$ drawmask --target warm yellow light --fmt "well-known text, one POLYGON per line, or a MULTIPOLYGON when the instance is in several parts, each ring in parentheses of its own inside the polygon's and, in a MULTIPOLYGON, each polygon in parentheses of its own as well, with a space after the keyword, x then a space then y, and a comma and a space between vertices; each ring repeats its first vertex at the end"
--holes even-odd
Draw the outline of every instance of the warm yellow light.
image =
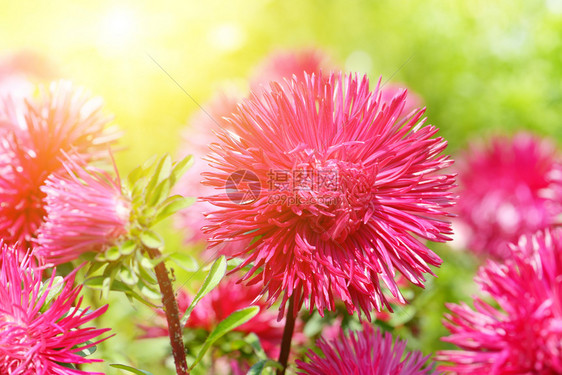
POLYGON ((137 19, 132 9, 124 8, 114 8, 102 17, 100 27, 100 42, 103 47, 113 50, 120 50, 134 43, 138 36, 138 24, 137 19))

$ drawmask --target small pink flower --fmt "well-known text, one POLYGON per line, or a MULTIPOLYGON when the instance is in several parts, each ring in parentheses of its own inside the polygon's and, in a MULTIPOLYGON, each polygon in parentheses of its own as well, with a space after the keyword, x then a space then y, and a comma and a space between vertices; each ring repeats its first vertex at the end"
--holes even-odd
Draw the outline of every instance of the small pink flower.
POLYGON ((215 171, 205 174, 207 184, 219 190, 206 199, 218 208, 207 217, 211 224, 206 229, 215 245, 234 240, 257 239, 239 255, 245 260, 241 267, 253 264, 245 278, 261 284, 271 303, 282 297, 281 314, 289 297, 294 296, 296 313, 305 304, 310 308, 334 310, 335 299, 343 300, 350 314, 362 310, 368 317, 373 308, 380 312, 385 305, 390 308, 386 290, 401 303, 405 302, 394 280, 399 272, 414 285, 423 286, 425 273, 432 273, 430 265, 438 266, 442 261, 419 238, 444 242, 451 233, 447 210, 453 203, 454 176, 441 171, 452 163, 447 156, 441 155, 447 143, 436 135, 438 128, 424 125, 423 111, 402 117, 407 94, 403 91, 388 102, 382 101, 378 85, 371 93, 367 77, 335 74, 329 76, 306 75, 302 81, 296 78, 284 85, 272 84, 272 90, 260 96, 255 95, 240 105, 230 120, 231 131, 222 131, 209 159, 215 171))
POLYGON ((452 334, 442 340, 455 344, 461 350, 447 350, 439 353, 439 360, 452 363, 441 367, 445 370, 452 371, 457 374, 488 374, 492 375, 525 374, 553 375, 562 373, 562 229, 540 231, 533 235, 523 235, 517 244, 512 246, 513 255, 503 264, 491 261, 481 268, 476 281, 482 290, 493 298, 495 302, 491 304, 478 297, 474 297, 474 309, 464 303, 447 305, 452 314, 446 315, 445 325, 452 334))
POLYGON ((94 167, 86 165, 84 161, 78 160, 73 160, 67 156, 63 166, 65 173, 53 173, 45 182, 41 189, 46 195, 44 200, 45 204, 46 217, 38 231, 37 240, 37 255, 42 258, 48 263, 59 264, 77 259, 83 252, 100 252, 117 243, 119 239, 127 235, 132 205, 130 199, 123 194, 119 177, 113 178, 109 173, 94 167))
POLYGON ((90 327, 81 328, 81 326, 101 316, 107 309, 107 305, 91 312, 89 308, 81 309, 82 300, 79 296, 82 286, 73 287, 77 270, 61 280, 57 280, 55 272, 45 283, 41 282, 43 274, 41 269, 35 267, 30 256, 25 256, 20 264, 15 250, 2 243, 0 254, 0 334, 0 373, 14 375, 85 375, 101 374, 66 368, 63 364, 79 364, 97 362, 102 360, 82 357, 78 353, 85 349, 92 347, 107 338, 96 339, 109 330, 90 327), (56 294, 56 288, 60 288, 60 292, 56 294))
POLYGON ((0 102, 4 106, 17 106, 13 108, 3 108, 0 113, 10 113, 9 119, 18 124, 11 124, 10 129, 0 140, 0 202, 0 237, 9 243, 18 243, 30 245, 45 215, 44 202, 45 193, 40 189, 49 175, 60 170, 62 151, 78 153, 87 161, 105 156, 109 144, 116 140, 118 134, 105 126, 109 120, 102 112, 100 100, 91 99, 82 89, 75 89, 69 82, 58 82, 52 84, 40 99, 26 99, 25 106, 21 106, 22 114, 16 100, 0 102))
POLYGON ((317 344, 321 352, 321 356, 312 350, 308 351, 309 363, 297 360, 298 374, 305 375, 339 375, 344 374, 357 375, 361 374, 378 375, 419 375, 436 374, 432 369, 434 363, 428 363, 429 356, 424 357, 421 352, 410 352, 405 355, 406 341, 399 340, 393 341, 392 335, 386 331, 383 335, 379 329, 375 330, 371 325, 363 324, 363 331, 346 333, 342 329, 338 338, 328 341, 324 339, 319 340, 317 344))
POLYGON ((459 223, 467 233, 467 241, 470 249, 479 254, 488 254, 498 259, 504 259, 510 256, 509 243, 515 241, 522 235, 546 228, 558 221, 557 217, 562 211, 562 200, 553 199, 556 189, 560 189, 560 182, 553 181, 550 176, 560 166, 556 159, 555 150, 551 142, 526 134, 517 134, 513 138, 499 137, 492 140, 489 146, 484 147, 472 146, 470 151, 459 163, 459 173, 460 197, 458 206, 459 223))

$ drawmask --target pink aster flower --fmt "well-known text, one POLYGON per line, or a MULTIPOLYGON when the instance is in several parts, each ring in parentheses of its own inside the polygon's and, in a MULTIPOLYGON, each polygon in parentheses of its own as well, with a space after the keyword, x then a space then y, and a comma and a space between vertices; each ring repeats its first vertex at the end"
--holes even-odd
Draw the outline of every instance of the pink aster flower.
POLYGON ((94 311, 81 308, 82 299, 78 297, 82 286, 73 287, 76 270, 62 280, 57 279, 55 273, 44 283, 41 282, 43 274, 41 269, 34 267, 31 256, 26 256, 20 264, 14 249, 2 244, 0 254, 0 333, 0 373, 14 375, 60 375, 101 374, 68 368, 63 364, 79 364, 97 362, 102 360, 86 358, 78 354, 82 351, 92 347, 107 338, 96 339, 108 330, 91 327, 81 327, 102 315, 107 309, 107 305, 94 311), (59 287, 61 292, 55 293, 59 287))
MULTIPOLYGON (((237 283, 235 278, 227 277, 212 291, 200 301, 193 311, 186 325, 187 328, 196 329, 202 329, 210 332, 223 320, 235 311, 253 305, 260 307, 260 312, 254 318, 235 329, 235 331, 248 334, 253 333, 257 335, 266 354, 271 358, 276 358, 279 353, 285 320, 277 321, 275 312, 268 310, 264 300, 258 298, 260 290, 259 286, 245 286, 237 283)), ((144 337, 160 337, 169 336, 163 320, 161 325, 151 327, 142 325, 141 327, 145 332, 144 337)), ((178 295, 178 307, 180 311, 186 311, 193 298, 184 290, 179 290, 178 295)), ((296 330, 295 341, 302 342, 304 338, 298 326, 296 330)), ((159 309, 158 313, 163 317, 163 312, 159 309)))
POLYGON ((508 243, 516 241, 520 235, 543 229, 557 222, 557 215, 562 213, 562 200, 553 199, 556 188, 560 189, 560 182, 552 181, 551 176, 559 166, 553 145, 548 140, 542 140, 528 134, 517 134, 513 138, 497 137, 486 147, 473 146, 464 158, 459 163, 459 173, 460 197, 458 206, 459 222, 466 234, 468 246, 472 251, 481 254, 489 254, 498 259, 506 259, 510 254, 508 243))
POLYGON ((494 299, 495 303, 491 304, 478 297, 474 297, 474 309, 464 303, 447 305, 452 314, 446 315, 445 325, 452 334, 442 340, 455 344, 460 350, 441 351, 438 358, 443 361, 452 363, 441 367, 457 374, 488 374, 492 375, 513 374, 528 374, 551 375, 562 373, 562 229, 540 231, 533 235, 523 235, 517 244, 512 246, 513 256, 503 264, 491 261, 481 268, 476 281, 482 290, 494 299))
POLYGON ((44 200, 46 216, 35 241, 37 245, 37 255, 42 258, 48 263, 59 264, 76 259, 84 252, 100 252, 105 250, 127 234, 132 205, 130 198, 123 194, 119 177, 113 178, 109 173, 91 166, 87 166, 85 162, 72 160, 65 154, 66 160, 63 164, 66 173, 55 173, 50 175, 41 189, 46 195, 44 200))
POLYGON ((260 92, 267 89, 269 83, 274 81, 281 83, 286 79, 290 80, 295 75, 299 80, 303 79, 305 74, 317 74, 323 71, 329 71, 333 69, 334 65, 326 54, 319 49, 312 48, 297 50, 280 50, 273 53, 256 68, 250 81, 253 92, 260 92))
MULTIPOLYGON (((13 113, 10 117, 14 122, 22 122, 12 126, 10 132, 0 140, 0 170, 2 174, 0 178, 0 237, 10 243, 21 242, 29 245, 45 215, 44 202, 45 193, 40 189, 49 175, 61 169, 61 157, 63 151, 77 153, 87 161, 105 156, 109 145, 119 136, 112 128, 105 128, 109 119, 102 113, 100 101, 89 97, 82 89, 75 89, 69 82, 58 82, 52 84, 41 98, 26 100, 22 115, 12 108, 4 109, 1 113, 13 113)), ((14 101, 4 101, 1 105, 18 104, 14 101)))
POLYGON ((397 339, 395 342, 389 332, 381 333, 380 329, 375 330, 371 325, 363 324, 363 331, 350 332, 347 336, 342 329, 337 339, 329 341, 323 339, 319 340, 317 344, 322 354, 320 355, 310 349, 308 353, 309 363, 297 360, 298 374, 307 375, 339 375, 344 374, 357 375, 361 374, 378 375, 417 375, 436 374, 432 371, 433 363, 428 363, 429 356, 425 356, 420 352, 411 352, 404 355, 406 347, 406 341, 397 339))
POLYGON ((423 286, 425 273, 432 273, 430 265, 439 265, 442 260, 419 240, 447 241, 451 232, 447 209, 453 202, 452 189, 454 177, 441 171, 452 163, 447 156, 441 154, 447 143, 435 135, 438 129, 421 121, 423 110, 401 119, 406 99, 405 90, 386 103, 382 101, 379 86, 370 92, 367 76, 333 74, 329 76, 306 75, 303 80, 295 79, 285 86, 272 83, 272 90, 259 97, 255 95, 239 106, 230 121, 231 131, 221 133, 209 159, 216 169, 206 175, 206 183, 219 189, 226 187, 226 191, 206 199, 219 208, 207 217, 211 223, 206 230, 217 244, 234 239, 257 239, 240 254, 244 259, 242 266, 253 265, 244 279, 254 276, 253 283, 261 283, 271 304, 282 295, 281 314, 289 297, 294 296, 294 314, 305 304, 313 308, 334 310, 334 300, 343 300, 350 314, 361 309, 368 317, 373 308, 380 310, 389 304, 384 292, 385 286, 401 303, 405 302, 395 282, 398 272, 415 285, 423 286))

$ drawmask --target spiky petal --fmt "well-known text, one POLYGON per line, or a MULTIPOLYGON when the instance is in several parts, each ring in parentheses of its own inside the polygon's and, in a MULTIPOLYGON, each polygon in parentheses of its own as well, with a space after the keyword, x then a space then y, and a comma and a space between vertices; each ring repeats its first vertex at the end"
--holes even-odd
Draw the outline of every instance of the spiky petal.
POLYGON ((14 375, 86 375, 101 374, 68 368, 63 364, 79 364, 97 362, 102 360, 86 358, 78 354, 83 350, 92 347, 106 338, 98 339, 100 335, 110 330, 91 327, 81 327, 102 315, 107 309, 107 305, 91 312, 89 308, 81 309, 82 298, 78 296, 82 287, 73 285, 77 269, 63 279, 57 279, 55 272, 45 283, 41 282, 43 274, 42 270, 35 267, 31 257, 27 255, 20 264, 16 250, 2 243, 0 254, 0 349, 0 373, 14 375))
POLYGON ((12 113, 10 119, 21 123, 12 126, 12 130, 0 140, 0 169, 2 173, 0 179, 0 237, 9 243, 30 244, 45 215, 43 200, 46 194, 40 188, 50 174, 60 170, 62 152, 74 152, 89 161, 107 155, 107 148, 118 136, 114 128, 106 128, 109 118, 103 114, 100 100, 90 98, 83 89, 75 88, 68 82, 61 81, 51 84, 48 90, 38 99, 26 99, 22 114, 18 112, 18 101, 4 101, 0 105, 9 106, 13 104, 16 108, 5 108, 0 113, 12 113))
POLYGON ((108 173, 92 166, 87 166, 84 161, 74 160, 65 154, 67 160, 63 163, 64 173, 55 173, 50 175, 41 189, 46 194, 45 201, 46 218, 38 231, 36 242, 37 246, 37 255, 48 263, 59 264, 77 259, 80 255, 86 252, 101 252, 115 244, 128 233, 130 215, 132 206, 130 198, 123 194, 119 177, 115 178, 108 173))
POLYGON ((508 244, 516 241, 521 235, 533 233, 538 230, 546 228, 559 220, 557 216, 562 213, 562 200, 556 198, 556 191, 562 190, 560 178, 551 178, 560 167, 553 145, 548 139, 541 139, 526 133, 521 133, 511 137, 497 137, 492 139, 489 145, 472 145, 470 151, 459 161, 459 202, 458 206, 459 222, 466 230, 466 241, 468 248, 478 254, 489 255, 497 259, 505 259, 511 254, 508 244))
POLYGON ((432 370, 433 364, 428 362, 429 356, 425 356, 420 352, 405 352, 407 342, 396 338, 395 342, 389 332, 382 333, 379 329, 375 330, 371 325, 363 324, 363 331, 353 332, 346 334, 341 330, 338 338, 330 341, 320 339, 317 344, 321 352, 320 356, 312 350, 308 351, 309 363, 297 360, 298 374, 303 375, 339 375, 343 374, 356 375, 364 374, 375 375, 420 375, 437 374, 432 370))
POLYGON ((516 245, 511 246, 514 255, 504 263, 490 261, 480 269, 476 280, 481 290, 493 298, 496 302, 492 304, 479 297, 474 297, 474 309, 464 303, 459 305, 453 304, 447 305, 451 312, 444 323, 452 334, 442 340, 455 344, 460 350, 441 351, 439 360, 451 363, 442 366, 443 370, 448 370, 458 374, 488 374, 492 375, 515 374, 529 374, 552 375, 562 373, 562 229, 540 231, 534 235, 523 235, 516 245))
POLYGON ((342 299, 350 313, 362 310, 368 317, 372 309, 380 311, 388 302, 384 292, 385 286, 401 303, 405 302, 395 282, 397 271, 417 286, 424 286, 424 273, 431 273, 430 265, 440 265, 441 259, 418 240, 447 241, 451 232, 447 209, 453 202, 451 191, 455 177, 441 171, 452 163, 442 152, 447 144, 441 137, 434 138, 438 128, 424 125, 422 110, 400 120, 406 99, 405 90, 388 102, 382 102, 378 85, 371 93, 367 77, 333 74, 328 77, 307 74, 302 81, 296 78, 287 85, 273 84, 270 92, 255 96, 240 105, 230 121, 231 130, 219 133, 220 142, 212 146, 213 151, 209 159, 216 170, 206 174, 206 183, 218 189, 216 194, 206 199, 218 208, 207 217, 211 223, 206 229, 214 243, 257 238, 241 255, 245 261, 240 267, 253 264, 245 279, 255 276, 253 283, 260 283, 272 303, 282 295, 281 314, 289 297, 295 297, 295 313, 305 304, 313 308, 334 310, 335 299, 342 299), (248 184, 220 191, 233 177, 248 184), (254 194, 261 185, 261 192, 254 194))

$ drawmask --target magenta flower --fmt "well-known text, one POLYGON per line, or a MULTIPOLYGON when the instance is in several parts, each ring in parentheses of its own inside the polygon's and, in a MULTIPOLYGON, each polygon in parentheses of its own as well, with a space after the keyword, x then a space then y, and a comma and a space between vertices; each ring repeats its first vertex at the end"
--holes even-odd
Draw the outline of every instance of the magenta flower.
POLYGON ((559 166, 553 145, 547 141, 539 139, 528 134, 518 134, 511 138, 499 137, 492 140, 489 146, 485 147, 472 146, 471 150, 459 163, 460 198, 458 206, 459 220, 466 232, 468 247, 473 251, 480 254, 488 254, 498 259, 504 259, 510 256, 509 243, 516 241, 520 235, 534 232, 549 226, 557 221, 556 215, 562 213, 561 200, 553 199, 556 189, 560 189, 560 182, 552 181, 551 176, 559 166))
POLYGON ((436 374, 432 369, 434 363, 428 363, 429 356, 425 356, 420 352, 411 352, 404 355, 406 347, 406 341, 399 340, 393 341, 392 335, 386 331, 383 335, 379 329, 375 330, 371 325, 363 324, 363 331, 353 332, 346 335, 342 329, 338 338, 332 341, 319 340, 317 344, 322 354, 321 356, 312 350, 308 351, 309 363, 297 360, 298 374, 305 375, 339 375, 344 374, 357 375, 361 374, 378 375, 417 375, 436 374))
POLYGON ((20 265, 15 249, 2 244, 0 254, 0 333, 0 373, 15 375, 61 375, 100 374, 68 368, 64 364, 79 364, 97 362, 102 360, 86 358, 78 354, 82 351, 92 347, 107 338, 96 339, 108 330, 81 326, 97 318, 107 310, 107 305, 94 311, 87 308, 81 309, 82 300, 79 296, 82 286, 73 287, 76 271, 59 281, 54 272, 45 283, 41 282, 43 274, 41 269, 35 267, 30 256, 25 256, 20 265))
POLYGON ((3 101, 0 105, 15 105, 17 109, 5 108, 0 113, 11 113, 10 120, 20 123, 11 125, 11 131, 0 140, 0 172, 0 199, 3 203, 0 207, 0 237, 9 243, 19 242, 23 244, 30 244, 45 215, 44 202, 45 193, 40 189, 49 175, 60 170, 62 151, 73 151, 89 161, 106 155, 108 145, 116 139, 118 134, 110 129, 106 129, 108 118, 102 114, 100 101, 89 98, 82 89, 74 89, 69 82, 58 82, 51 85, 48 92, 43 95, 40 100, 30 99, 22 106, 24 113, 18 113, 17 101, 3 101))
POLYGON ((45 205, 46 216, 43 223, 39 229, 36 241, 37 245, 37 255, 48 263, 59 264, 77 259, 84 252, 101 252, 115 244, 121 238, 127 235, 132 205, 129 197, 125 196, 121 189, 121 181, 112 177, 109 173, 94 167, 86 165, 84 161, 75 161, 68 157, 63 164, 66 173, 55 173, 50 175, 41 189, 46 194, 45 205))
POLYGON ((480 269, 476 281, 482 290, 496 301, 491 304, 478 297, 474 297, 474 309, 463 303, 459 305, 448 304, 451 314, 446 315, 445 325, 452 334, 442 340, 455 344, 461 349, 442 351, 439 355, 439 360, 452 363, 442 366, 443 370, 450 370, 457 374, 488 374, 492 375, 513 374, 531 374, 552 375, 562 373, 562 229, 548 230, 531 235, 522 236, 517 245, 512 246, 513 256, 503 264, 490 261, 480 269))
POLYGON ((206 229, 215 245, 230 241, 257 238, 239 255, 246 259, 241 267, 253 264, 245 279, 254 276, 253 283, 261 282, 271 304, 282 295, 281 314, 289 297, 294 296, 296 313, 304 303, 311 308, 334 310, 334 299, 342 299, 350 313, 361 310, 368 316, 373 308, 380 310, 389 304, 384 292, 385 287, 403 304, 404 300, 394 280, 398 272, 415 285, 423 286, 425 273, 432 273, 430 265, 439 265, 442 261, 418 239, 446 241, 451 232, 446 209, 454 203, 451 191, 455 178, 440 171, 452 163, 447 156, 441 155, 447 144, 441 137, 433 138, 438 129, 424 124, 421 111, 399 121, 406 99, 406 92, 401 93, 388 102, 381 102, 379 87, 370 93, 368 79, 350 75, 333 74, 328 77, 305 74, 305 80, 296 79, 285 85, 272 84, 272 91, 256 96, 240 105, 230 121, 231 131, 222 131, 209 159, 216 170, 206 174, 206 184, 226 191, 207 198, 218 209, 207 217, 211 224, 206 229))
MULTIPOLYGON (((266 354, 271 358, 276 358, 279 353, 285 320, 277 321, 275 312, 268 310, 264 299, 259 299, 260 288, 256 286, 245 286, 239 283, 232 277, 226 277, 217 287, 201 300, 195 308, 186 324, 186 328, 201 329, 210 332, 223 320, 235 311, 252 305, 260 307, 260 312, 254 318, 235 329, 236 331, 248 334, 253 333, 257 335, 266 354)), ((144 337, 160 337, 169 336, 164 320, 161 324, 153 327, 142 325, 141 327, 145 332, 144 337)), ((178 295, 178 307, 180 311, 186 311, 193 298, 184 290, 179 290, 178 295)), ((300 330, 300 325, 296 328, 295 342, 302 342, 304 338, 300 330)), ((158 315, 163 316, 163 311, 159 310, 158 315)))

